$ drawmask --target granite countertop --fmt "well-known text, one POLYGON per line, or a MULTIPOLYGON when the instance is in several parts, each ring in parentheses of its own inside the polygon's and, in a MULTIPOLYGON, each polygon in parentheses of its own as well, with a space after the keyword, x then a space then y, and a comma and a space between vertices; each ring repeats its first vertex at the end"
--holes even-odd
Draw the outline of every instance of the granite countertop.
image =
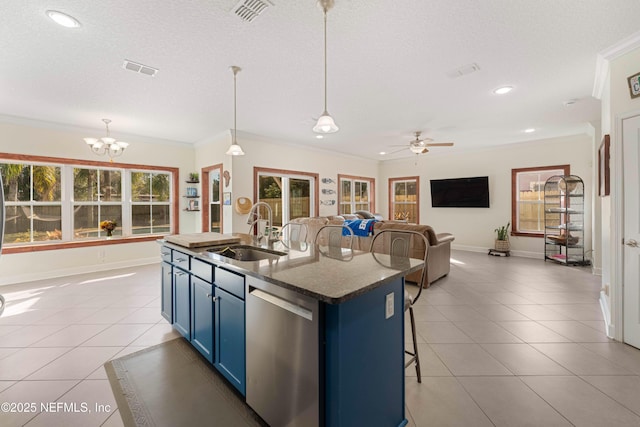
MULTIPOLYGON (((242 238, 241 244, 286 253, 281 256, 258 261, 240 261, 207 251, 207 247, 190 249, 161 240, 160 242, 168 247, 191 255, 206 262, 243 274, 252 276, 331 304, 339 304, 422 268, 424 261, 417 259, 398 258, 385 255, 340 248, 329 248, 301 242, 288 242, 277 241, 267 245, 264 241, 260 243, 254 241, 250 235, 233 234, 242 238)), ((217 250, 225 248, 218 246, 217 250)))

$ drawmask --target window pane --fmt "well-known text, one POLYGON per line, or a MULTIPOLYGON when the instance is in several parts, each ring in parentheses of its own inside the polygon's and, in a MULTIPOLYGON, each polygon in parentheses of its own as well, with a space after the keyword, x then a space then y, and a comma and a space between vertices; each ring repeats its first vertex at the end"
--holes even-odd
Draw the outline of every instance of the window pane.
POLYGON ((151 205, 132 205, 132 234, 136 235, 141 234, 147 234, 151 233, 152 224, 151 211, 151 205))
MULTIPOLYGON (((118 205, 114 206, 105 205, 100 207, 100 221, 108 220, 115 221, 117 225, 116 229, 111 233, 115 236, 119 236, 122 235, 122 207, 118 205)), ((101 234, 102 236, 106 235, 106 231, 101 230, 101 234)))
POLYGON ((122 197, 121 192, 121 175, 120 171, 110 170, 100 170, 100 195, 101 201, 121 201, 122 197))
POLYGON ((351 181, 346 180, 342 180, 341 185, 341 198, 343 203, 346 203, 351 201, 351 181))
POLYGON ((36 241, 59 240, 62 238, 61 231, 62 226, 61 213, 61 206, 35 206, 32 210, 33 228, 33 240, 36 241))
POLYGON ((94 237, 94 238, 98 236, 99 222, 99 206, 79 206, 74 209, 74 237, 82 239, 83 238, 94 237))
POLYGON ((166 173, 154 173, 152 176, 152 200, 156 202, 166 202, 170 200, 170 193, 171 195, 170 186, 170 175, 166 173))
POLYGON ((74 201, 98 201, 98 193, 97 170, 76 168, 74 170, 74 201))
POLYGON ((131 172, 131 184, 132 190, 131 200, 134 202, 149 202, 151 199, 151 174, 142 172, 131 172))
POLYGON ((30 201, 30 180, 29 176, 30 170, 29 165, 5 163, 0 165, 3 181, 3 186, 6 202, 26 201, 30 201))
POLYGON ((52 166, 33 166, 33 201, 61 201, 61 168, 52 166))
POLYGON ((152 208, 152 233, 170 233, 170 205, 153 205, 152 208))
POLYGON ((565 171, 562 169, 541 169, 516 172, 515 195, 516 200, 513 201, 516 207, 516 213, 513 230, 517 232, 532 233, 540 234, 544 233, 544 185, 547 179, 555 175, 564 175, 565 171))

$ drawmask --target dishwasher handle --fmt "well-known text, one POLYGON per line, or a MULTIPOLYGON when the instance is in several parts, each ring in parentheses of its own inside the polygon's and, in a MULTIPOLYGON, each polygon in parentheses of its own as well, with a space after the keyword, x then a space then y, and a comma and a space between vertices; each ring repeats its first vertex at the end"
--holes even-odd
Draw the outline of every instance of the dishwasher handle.
POLYGON ((308 320, 313 321, 313 312, 306 308, 271 294, 263 291, 257 288, 250 287, 250 291, 249 294, 254 297, 258 298, 265 302, 269 303, 285 310, 300 317, 302 317, 308 320))

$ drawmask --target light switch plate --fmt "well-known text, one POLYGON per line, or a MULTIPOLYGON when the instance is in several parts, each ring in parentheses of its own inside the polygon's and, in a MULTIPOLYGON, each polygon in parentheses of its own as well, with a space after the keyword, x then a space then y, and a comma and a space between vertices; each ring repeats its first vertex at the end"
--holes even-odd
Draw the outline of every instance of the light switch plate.
POLYGON ((389 319, 390 318, 394 315, 394 294, 393 292, 391 293, 386 295, 385 312, 385 319, 389 319))

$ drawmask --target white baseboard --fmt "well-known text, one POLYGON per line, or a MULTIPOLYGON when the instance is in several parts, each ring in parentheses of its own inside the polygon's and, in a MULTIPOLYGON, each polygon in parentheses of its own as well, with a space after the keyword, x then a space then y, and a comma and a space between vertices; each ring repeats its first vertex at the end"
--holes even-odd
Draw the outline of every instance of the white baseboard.
POLYGON ((607 336, 612 339, 615 339, 615 325, 611 324, 611 316, 607 302, 607 298, 604 292, 605 291, 601 291, 599 301, 601 309, 603 314, 605 325, 605 331, 607 336))
POLYGON ((153 257, 151 258, 143 258, 118 262, 101 264, 94 264, 85 266, 81 266, 56 270, 48 270, 45 272, 34 272, 0 278, 0 286, 5 285, 17 284, 27 282, 55 278, 73 275, 90 273, 130 267, 160 263, 159 257, 153 257))
MULTIPOLYGON (((513 257, 514 256, 537 259, 544 260, 544 254, 542 253, 526 251, 511 250, 510 253, 513 257)), ((479 247, 463 245, 459 245, 453 244, 452 247, 453 250, 460 250, 464 251, 484 253, 488 253, 489 248, 485 247, 479 247)))

